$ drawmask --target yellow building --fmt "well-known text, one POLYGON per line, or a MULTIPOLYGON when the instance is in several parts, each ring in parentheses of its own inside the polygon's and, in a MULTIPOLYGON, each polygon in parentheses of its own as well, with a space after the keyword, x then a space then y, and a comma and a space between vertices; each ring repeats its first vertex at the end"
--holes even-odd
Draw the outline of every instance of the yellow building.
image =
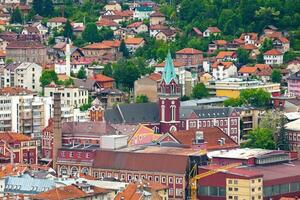
POLYGON ((248 89, 263 89, 274 95, 275 94, 280 94, 280 84, 278 83, 265 83, 261 81, 257 80, 245 80, 241 78, 227 78, 229 79, 219 80, 221 81, 210 82, 210 84, 206 87, 210 90, 211 94, 215 94, 217 96, 226 96, 230 98, 237 98, 240 96, 240 92, 243 90, 248 89))
POLYGON ((231 200, 259 200, 263 199, 263 182, 261 177, 257 178, 249 179, 235 179, 227 178, 226 181, 226 199, 231 200))

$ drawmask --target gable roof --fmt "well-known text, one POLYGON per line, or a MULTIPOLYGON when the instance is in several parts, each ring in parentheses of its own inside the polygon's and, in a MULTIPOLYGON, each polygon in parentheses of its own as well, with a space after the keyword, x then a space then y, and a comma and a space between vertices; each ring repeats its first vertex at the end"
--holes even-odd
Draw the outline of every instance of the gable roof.
POLYGON ((106 82, 113 82, 114 80, 114 79, 108 76, 106 76, 102 74, 96 74, 91 78, 94 79, 96 81, 101 83, 106 82))
POLYGON ((203 128, 198 130, 194 129, 177 131, 173 133, 171 133, 174 138, 179 142, 184 145, 187 145, 191 147, 194 143, 197 131, 202 131, 203 133, 204 141, 206 145, 207 150, 215 150, 222 149, 239 147, 239 145, 218 127, 206 127, 208 128, 203 128), (222 138, 226 139, 225 140, 225 144, 220 146, 219 141, 222 138))
POLYGON ((63 17, 56 17, 49 19, 48 22, 55 23, 66 23, 67 21, 67 19, 63 17))
POLYGON ((149 16, 152 17, 165 17, 163 14, 157 11, 153 13, 149 16))
POLYGON ((162 77, 163 76, 159 73, 153 73, 149 75, 148 78, 150 78, 152 80, 156 81, 160 81, 162 77))
POLYGON ((233 62, 215 62, 212 64, 212 68, 218 68, 218 66, 224 66, 224 69, 227 69, 233 65, 233 62))
POLYGON ((271 49, 273 50, 270 50, 264 53, 264 55, 283 55, 283 53, 276 49, 271 49))
POLYGON ((5 88, 0 88, 0 95, 17 95, 32 94, 32 91, 29 90, 21 87, 3 87, 5 88))
POLYGON ((114 27, 118 26, 118 23, 114 22, 113 20, 107 19, 101 18, 103 19, 101 19, 98 21, 96 23, 97 26, 105 26, 114 27))
POLYGON ((199 50, 192 48, 186 48, 182 49, 176 52, 176 54, 202 54, 203 52, 199 50))
POLYGON ((213 33, 219 33, 222 31, 217 27, 209 27, 205 30, 208 31, 209 31, 213 33))
POLYGON ((96 83, 97 85, 97 81, 92 79, 73 79, 74 81, 74 85, 75 87, 87 89, 89 91, 94 91, 94 87, 96 83))
POLYGON ((124 104, 118 105, 115 107, 111 109, 107 109, 104 114, 104 117, 106 122, 115 124, 122 123, 134 124, 141 123, 150 123, 159 122, 159 114, 158 105, 155 103, 142 103, 138 104, 124 104))
POLYGON ((90 136, 98 136, 108 134, 110 133, 110 130, 108 126, 105 122, 95 122, 89 121, 91 122, 66 122, 62 123, 62 133, 64 134, 68 134, 76 136, 85 136, 83 135, 90 136))
POLYGON ((37 41, 22 41, 18 40, 16 41, 12 41, 7 45, 6 49, 42 49, 46 47, 41 43, 37 41))
POLYGON ((251 66, 242 66, 238 72, 241 73, 247 73, 251 74, 256 72, 257 71, 257 67, 251 66))
POLYGON ((144 40, 143 38, 127 38, 126 40, 125 38, 125 43, 128 45, 137 45, 141 44, 144 40))
POLYGON ((126 188, 122 191, 118 193, 114 199, 115 200, 138 200, 142 199, 143 194, 138 191, 138 186, 135 184, 131 183, 129 184, 128 184, 126 188))
POLYGON ((233 51, 221 51, 217 54, 216 59, 222 59, 226 57, 231 57, 235 55, 235 52, 233 51))
POLYGON ((130 24, 126 27, 129 28, 136 28, 144 24, 143 22, 135 22, 130 24))
POLYGON ((92 43, 94 44, 90 44, 83 47, 83 49, 92 49, 96 50, 105 49, 111 49, 111 47, 106 45, 102 43, 92 43))

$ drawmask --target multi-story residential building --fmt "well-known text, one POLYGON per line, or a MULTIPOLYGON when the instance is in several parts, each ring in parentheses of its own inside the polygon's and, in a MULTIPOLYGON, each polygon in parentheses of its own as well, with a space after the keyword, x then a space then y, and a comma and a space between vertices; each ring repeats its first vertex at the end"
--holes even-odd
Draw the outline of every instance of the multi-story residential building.
POLYGON ((213 78, 216 80, 222 80, 227 78, 232 77, 237 75, 237 68, 234 64, 233 62, 216 62, 212 64, 212 70, 213 78))
POLYGON ((103 42, 101 43, 95 43, 87 45, 82 48, 83 52, 86 57, 95 58, 99 61, 105 62, 106 61, 116 61, 119 56, 118 49, 112 46, 109 46, 109 44, 103 42))
POLYGON ((240 96, 240 92, 243 90, 248 89, 263 89, 267 91, 272 95, 275 96, 279 96, 280 94, 280 84, 278 83, 263 83, 262 81, 254 80, 246 80, 242 78, 229 78, 227 79, 215 81, 211 81, 207 87, 211 92, 211 94, 215 94, 217 96, 226 96, 232 98, 237 98, 240 96))
POLYGON ((31 62, 40 64, 44 64, 48 62, 47 50, 45 46, 39 42, 35 41, 25 41, 17 40, 9 43, 6 48, 6 57, 7 59, 11 59, 16 62, 31 62))
POLYGON ((44 95, 47 97, 53 97, 54 93, 56 92, 60 92, 61 94, 62 104, 64 104, 70 107, 77 108, 78 108, 84 104, 87 104, 88 102, 88 90, 83 88, 73 87, 74 86, 68 87, 60 86, 53 83, 51 83, 51 84, 45 87, 44 90, 44 95))
POLYGON ((153 7, 144 7, 140 6, 140 7, 135 8, 133 15, 133 18, 136 19, 142 20, 147 19, 149 19, 150 15, 154 12, 152 8, 153 7))
POLYGON ((216 59, 216 61, 221 62, 233 62, 237 61, 237 56, 236 52, 232 51, 221 51, 217 54, 216 59))
POLYGON ((264 53, 264 58, 265 64, 276 65, 284 64, 283 63, 283 53, 278 50, 274 49, 273 49, 271 50, 270 50, 264 53))
POLYGON ((153 25, 164 24, 166 20, 166 18, 162 13, 158 12, 155 12, 151 14, 150 17, 150 23, 151 27, 153 25))
POLYGON ((180 62, 185 63, 185 65, 190 66, 197 66, 202 65, 203 61, 203 52, 196 49, 190 48, 185 48, 176 52, 176 60, 180 62))
POLYGON ((51 114, 51 106, 52 102, 51 98, 34 96, 31 91, 18 87, 7 87, 0 89, 0 131, 9 131, 18 132, 30 135, 35 138, 40 137, 43 128, 48 124, 48 120, 51 114))
POLYGON ((288 78, 288 92, 294 94, 296 96, 300 96, 300 72, 297 72, 293 74, 288 78))
POLYGON ((247 134, 250 131, 258 127, 259 118, 262 111, 262 110, 257 109, 252 107, 240 107, 235 109, 239 112, 240 116, 241 123, 243 123, 239 126, 242 128, 242 136, 247 134))
POLYGON ((4 87, 20 87, 36 92, 41 92, 41 88, 39 80, 41 76, 42 72, 42 68, 40 65, 33 63, 24 62, 22 63, 14 63, 7 65, 4 69, 3 73, 4 87))
POLYGON ((67 21, 67 19, 63 17, 56 17, 49 19, 47 23, 47 27, 50 27, 51 29, 56 28, 62 28, 62 27, 67 21))
POLYGON ((12 132, 0 132, 0 153, 9 158, 10 158, 11 162, 11 163, 30 164, 37 164, 38 160, 38 159, 37 152, 38 154, 37 145, 37 141, 32 139, 32 138, 23 134, 12 132))
POLYGON ((133 53, 139 48, 144 46, 145 42, 146 41, 142 38, 127 38, 126 40, 125 38, 125 43, 127 48, 129 52, 133 53))

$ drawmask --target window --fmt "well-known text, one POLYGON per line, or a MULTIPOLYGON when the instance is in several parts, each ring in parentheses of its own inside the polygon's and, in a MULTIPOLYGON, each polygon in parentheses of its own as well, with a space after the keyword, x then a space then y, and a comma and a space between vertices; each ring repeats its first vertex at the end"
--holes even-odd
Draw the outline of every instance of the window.
POLYGON ((231 184, 232 184, 232 180, 228 180, 228 183, 231 184))
POLYGON ((234 191, 238 191, 238 188, 234 188, 234 191))
POLYGON ((176 178, 176 184, 182 184, 182 178, 176 178))
POLYGON ((177 106, 173 105, 171 107, 171 121, 175 121, 176 119, 176 107, 177 106))
POLYGON ((159 176, 155 176, 155 182, 159 182, 159 176))
POLYGON ((162 183, 166 183, 166 178, 164 177, 162 177, 161 181, 162 183))
POLYGON ((172 185, 173 181, 173 177, 169 177, 169 183, 171 183, 172 185))
POLYGON ((178 189, 177 187, 176 192, 176 196, 182 196, 182 189, 178 189))
POLYGON ((234 188, 230 187, 228 189, 229 191, 233 191, 231 190, 234 188))
POLYGON ((196 122, 192 121, 191 123, 190 121, 190 128, 196 128, 196 122))
POLYGON ((234 184, 238 184, 238 180, 234 180, 234 184))
POLYGON ((165 121, 165 105, 161 105, 161 120, 164 121, 165 121))
POLYGON ((238 196, 234 196, 234 200, 238 200, 238 196))
POLYGON ((232 199, 233 199, 233 196, 230 196, 227 198, 232 199))
POLYGON ((71 157, 73 157, 74 153, 72 152, 70 152, 69 155, 71 157))

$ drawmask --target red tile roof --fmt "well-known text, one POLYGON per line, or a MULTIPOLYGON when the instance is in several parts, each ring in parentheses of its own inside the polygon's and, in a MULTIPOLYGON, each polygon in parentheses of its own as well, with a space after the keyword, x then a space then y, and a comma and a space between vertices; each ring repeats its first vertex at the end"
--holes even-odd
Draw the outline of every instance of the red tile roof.
POLYGON ((145 23, 142 22, 135 22, 130 24, 126 27, 129 28, 136 28, 142 25, 143 24, 145 23))
POLYGON ((252 44, 245 44, 247 45, 242 45, 241 48, 247 50, 251 50, 258 49, 258 47, 252 44))
POLYGON ((92 43, 94 44, 90 44, 83 47, 83 49, 92 49, 96 50, 103 49, 111 49, 111 47, 103 44, 104 43, 92 43))
POLYGON ((5 142, 11 143, 24 141, 28 141, 32 140, 31 137, 25 135, 20 133, 10 132, 0 132, 0 140, 7 141, 5 142))
POLYGON ((165 17, 163 14, 157 11, 157 12, 152 13, 150 16, 151 17, 165 17))
POLYGON ((6 55, 6 51, 2 50, 0 50, 0 57, 5 57, 6 55))
POLYGON ((150 26, 150 30, 165 30, 169 29, 169 27, 164 25, 156 24, 158 25, 152 25, 150 26))
POLYGON ((206 29, 213 33, 219 33, 222 31, 217 27, 209 27, 206 29))
POLYGON ((221 51, 217 54, 216 59, 222 59, 226 57, 233 57, 235 53, 234 51, 221 51))
POLYGON ((264 55, 283 55, 283 53, 275 49, 271 49, 273 50, 270 50, 264 53, 264 55))
POLYGON ((122 191, 118 193, 114 199, 115 200, 140 200, 142 198, 142 194, 138 192, 138 186, 135 184, 131 183, 129 184, 128 184, 126 188, 122 191))
POLYGON ((7 45, 6 49, 42 49, 46 47, 41 43, 36 41, 35 41, 13 41, 11 42, 7 45))
MULTIPOLYGON (((182 62, 176 61, 177 60, 173 61, 174 66, 175 68, 178 67, 184 67, 186 64, 182 62)), ((154 66, 159 67, 164 67, 165 66, 165 62, 161 62, 163 63, 160 63, 154 66)))
POLYGON ((101 42, 102 44, 108 46, 116 48, 119 48, 120 47, 120 43, 122 43, 118 40, 105 40, 101 42))
MULTIPOLYGON (((240 146, 226 134, 219 128, 217 127, 208 127, 210 128, 206 128, 198 129, 203 132, 203 136, 206 143, 207 150, 215 150, 222 149, 235 148, 240 146), (221 146, 218 140, 222 139, 220 138, 225 138, 225 144, 221 146)), ((183 130, 175 132, 171 134, 174 138, 182 144, 187 145, 191 147, 195 139, 196 133, 197 130, 193 129, 189 130, 183 130)))
POLYGON ((240 37, 241 40, 244 40, 246 35, 249 35, 251 40, 257 40, 258 38, 258 33, 252 33, 254 32, 250 33, 242 33, 240 37))
POLYGON ((6 25, 7 23, 7 21, 3 20, 0 19, 0 25, 6 25))
POLYGON ((77 199, 82 198, 86 196, 86 193, 75 186, 73 185, 68 185, 70 186, 60 187, 56 188, 48 191, 37 194, 32 196, 32 199, 37 200, 53 200, 72 199, 77 199))
POLYGON ((112 20, 108 19, 103 19, 103 18, 95 23, 97 24, 95 25, 99 26, 103 26, 114 27, 118 26, 118 24, 112 20))
POLYGON ((252 74, 256 72, 257 71, 257 67, 249 66, 242 66, 238 72, 241 73, 245 73, 252 74))
POLYGON ((192 48, 184 48, 184 49, 177 51, 176 54, 202 54, 203 52, 199 50, 192 48))
POLYGON ((280 37, 277 39, 283 43, 289 43, 289 40, 285 37, 280 37))
POLYGON ((95 80, 98 82, 112 82, 115 80, 113 78, 106 76, 102 74, 95 74, 97 75, 93 75, 95 76, 91 78, 95 80))
POLYGON ((216 62, 212 64, 212 68, 218 68, 218 66, 221 66, 219 65, 224 66, 225 70, 226 69, 232 66, 233 64, 233 62, 216 62))
POLYGON ((21 87, 3 87, 5 88, 0 88, 0 95, 19 95, 28 94, 32 94, 32 91, 29 90, 21 87))
POLYGON ((48 22, 49 22, 53 23, 51 22, 56 23, 66 23, 67 21, 67 19, 63 17, 55 17, 48 20, 48 22))
POLYGON ((138 45, 142 43, 143 41, 144 43, 144 39, 142 38, 127 38, 126 40, 125 38, 125 43, 129 45, 138 45))
POLYGON ((160 73, 153 73, 148 76, 148 77, 153 80, 156 81, 160 81, 162 76, 160 73))
POLYGON ((129 10, 124 10, 122 11, 113 11, 115 14, 116 15, 123 17, 129 17, 133 16, 133 11, 129 10))

